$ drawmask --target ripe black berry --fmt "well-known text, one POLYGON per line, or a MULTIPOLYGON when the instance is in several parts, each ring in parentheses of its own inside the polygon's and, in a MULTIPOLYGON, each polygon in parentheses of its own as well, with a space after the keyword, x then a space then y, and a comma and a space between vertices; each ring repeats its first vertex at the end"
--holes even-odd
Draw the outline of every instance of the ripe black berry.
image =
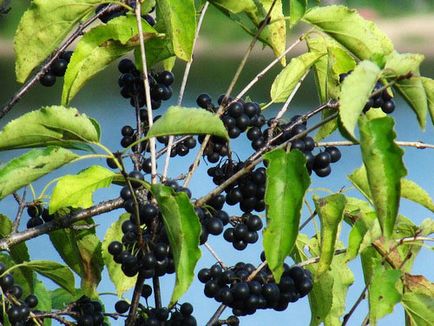
POLYGON ((205 109, 212 105, 212 100, 210 96, 208 94, 204 93, 205 94, 201 94, 197 97, 196 102, 198 106, 205 109))
POLYGON ((122 59, 118 64, 118 71, 124 74, 132 72, 137 69, 136 68, 134 64, 131 60, 127 59, 122 59))
POLYGON ((60 77, 64 76, 65 73, 69 62, 64 59, 58 58, 60 59, 55 60, 53 63, 50 68, 54 75, 60 77))
POLYGON ((158 82, 163 84, 166 86, 170 86, 174 81, 174 76, 172 72, 168 71, 161 71, 157 76, 157 80, 158 82))
POLYGON ((54 85, 56 81, 56 77, 53 73, 49 72, 47 72, 41 77, 39 81, 40 81, 41 85, 45 86, 46 87, 50 87, 54 85))
POLYGON ((193 312, 193 307, 190 303, 186 302, 187 303, 183 303, 180 308, 180 312, 185 316, 190 316, 193 312))
POLYGON ((326 147, 325 151, 326 151, 330 154, 331 162, 332 163, 334 163, 340 160, 341 156, 341 152, 340 151, 337 147, 332 146, 330 147, 326 147))
POLYGON ((323 152, 321 152, 316 155, 314 161, 314 169, 321 169, 327 167, 331 162, 331 156, 329 152, 325 151, 323 152))

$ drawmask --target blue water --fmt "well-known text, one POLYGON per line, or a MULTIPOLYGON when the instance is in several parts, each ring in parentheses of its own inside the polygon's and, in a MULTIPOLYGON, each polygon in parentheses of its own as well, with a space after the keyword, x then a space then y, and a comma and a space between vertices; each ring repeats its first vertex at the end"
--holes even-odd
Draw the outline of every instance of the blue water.
MULTIPOLYGON (((102 143, 114 151, 120 149, 120 128, 126 124, 133 124, 134 114, 127 101, 120 97, 117 85, 117 73, 113 67, 100 74, 97 80, 90 82, 87 86, 73 101, 72 106, 97 119, 102 127, 102 143)), ((236 61, 207 61, 199 59, 193 66, 192 74, 187 89, 185 106, 194 106, 195 97, 202 92, 208 92, 215 98, 224 91, 237 65, 236 61)), ((322 196, 326 195, 325 188, 335 192, 344 187, 349 195, 360 197, 346 178, 349 173, 362 164, 358 147, 342 147, 342 160, 332 166, 332 175, 323 179, 313 176, 311 190, 307 196, 308 200, 315 194, 322 196)), ((255 315, 242 318, 242 325, 264 325, 274 321, 280 325, 308 325, 310 320, 310 311, 306 297, 282 312, 267 310, 258 311, 255 315)), ((420 150, 406 147, 404 160, 408 170, 408 178, 416 182, 424 188, 434 198, 433 150, 420 150)), ((393 115, 396 119, 396 128, 399 140, 418 140, 434 144, 434 130, 430 122, 425 132, 420 131, 413 113, 406 104, 398 99, 397 110, 393 115)), ((37 85, 14 109, 6 118, 0 121, 0 126, 23 113, 42 106, 59 103, 61 87, 59 82, 53 89, 47 89, 37 85)), ((232 265, 239 261, 249 262, 255 264, 259 263, 260 241, 241 252, 233 250, 231 245, 220 238, 210 238, 210 243, 227 265, 232 265)), ((194 314, 198 321, 198 325, 204 325, 220 304, 202 295, 203 285, 195 281, 181 302, 188 301, 194 305, 194 314)), ((290 109, 287 117, 307 111, 318 104, 312 81, 308 79, 290 109)), ((33 184, 38 194, 47 182, 66 173, 73 174, 92 164, 106 165, 103 160, 87 160, 70 165, 45 177, 33 184)), ((0 79, 0 103, 4 103, 17 86, 13 82, 13 70, 11 61, 2 61, 0 65, 0 74, 8 77, 0 79)), ((56 252, 48 245, 48 238, 44 236, 27 242, 33 259, 60 259, 56 252)), ((197 198, 205 194, 214 187, 206 174, 207 164, 203 160, 199 169, 192 181, 191 186, 193 197, 197 198)), ((424 218, 432 217, 432 213, 416 204, 403 200, 399 211, 419 225, 424 218)), ((427 249, 423 248, 414 265, 414 274, 423 274, 432 280, 434 276, 434 264, 427 249)), ((350 288, 347 302, 349 307, 355 301, 364 285, 359 261, 355 260, 349 264, 355 275, 355 284, 350 288)), ((256 102, 268 102, 268 90, 276 69, 262 81, 248 94, 256 102)), ((122 209, 94 218, 98 225, 97 234, 102 239, 108 226, 122 213, 122 209)), ((171 163, 170 176, 175 177, 185 172, 194 157, 193 153, 183 158, 178 158, 171 163)), ((243 160, 251 154, 251 146, 243 135, 233 145, 233 149, 243 160)), ((267 63, 261 61, 248 63, 249 70, 242 75, 242 80, 239 84, 239 89, 267 63)), ((392 314, 382 320, 379 325, 404 324, 402 307, 397 306, 392 314)), ((13 218, 16 212, 14 199, 10 196, 0 202, 0 213, 13 218)), ((94 197, 95 202, 117 197, 120 187, 114 187, 97 191, 94 197)), ((164 277, 162 282, 163 302, 167 304, 170 298, 174 277, 164 277)), ((365 300, 352 318, 352 324, 359 324, 367 312, 367 305, 365 300)), ((203 255, 196 269, 210 266, 215 263, 214 259, 203 247, 203 255)), ((99 292, 114 292, 114 289, 105 271, 99 288, 99 292)), ((22 151, 0 152, 0 162, 6 162, 22 151)), ((109 312, 117 299, 111 295, 102 297, 109 312)), ((344 225, 341 238, 346 243, 349 229, 344 225)), ((313 223, 303 231, 309 235, 314 235, 313 223)), ((176 89, 180 82, 178 79, 175 86, 175 96, 168 104, 173 104, 177 95, 176 89)), ((226 210, 231 214, 240 214, 237 210, 231 207, 226 210)), ((267 114, 271 116, 279 107, 274 107, 267 114)), ((308 216, 308 211, 303 211, 302 221, 308 216)), ((340 140, 340 136, 334 135, 329 140, 340 140)), ((127 293, 124 297, 131 299, 131 293, 127 293)), ((230 316, 227 310, 222 316, 230 316)), ((159 161, 160 170, 164 163, 159 161)), ((181 74, 179 65, 177 76, 181 74)), ((25 227, 25 217, 21 228, 25 227)))

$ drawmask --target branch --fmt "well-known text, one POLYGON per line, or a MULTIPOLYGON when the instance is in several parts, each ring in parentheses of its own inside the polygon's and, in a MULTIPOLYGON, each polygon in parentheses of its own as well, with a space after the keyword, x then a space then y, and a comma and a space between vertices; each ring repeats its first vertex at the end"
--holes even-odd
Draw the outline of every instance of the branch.
POLYGON ((19 206, 18 209, 14 223, 13 222, 12 233, 13 233, 17 232, 21 219, 24 209, 26 205, 25 199, 26 195, 27 187, 25 187, 23 193, 22 197, 21 197, 15 192, 13 195, 19 206))
MULTIPOLYGON (((406 147, 414 147, 418 149, 424 149, 428 148, 430 149, 434 149, 434 144, 427 144, 423 142, 419 141, 395 141, 396 145, 406 147)), ((331 142, 321 142, 317 143, 318 148, 319 147, 332 146, 350 146, 359 145, 359 144, 349 141, 333 141, 331 142)))
POLYGON ((104 14, 110 10, 112 10, 113 6, 108 6, 84 22, 79 24, 77 28, 65 41, 60 47, 55 50, 47 60, 43 63, 38 72, 29 79, 23 85, 18 91, 3 107, 0 111, 0 119, 2 119, 21 99, 39 80, 48 70, 52 64, 68 46, 70 46, 77 38, 83 34, 84 30, 97 20, 100 16, 104 14))
POLYGON ((44 224, 28 229, 24 231, 10 234, 8 237, 0 239, 0 251, 5 250, 9 250, 10 247, 22 242, 56 230, 69 227, 76 222, 117 209, 122 207, 124 202, 121 198, 114 199, 102 202, 89 208, 73 212, 59 219, 44 223, 44 224))
POLYGON ((343 319, 342 326, 345 326, 348 322, 348 321, 356 309, 359 305, 365 298, 368 286, 366 284, 360 295, 354 304, 351 308, 349 312, 345 315, 343 319))

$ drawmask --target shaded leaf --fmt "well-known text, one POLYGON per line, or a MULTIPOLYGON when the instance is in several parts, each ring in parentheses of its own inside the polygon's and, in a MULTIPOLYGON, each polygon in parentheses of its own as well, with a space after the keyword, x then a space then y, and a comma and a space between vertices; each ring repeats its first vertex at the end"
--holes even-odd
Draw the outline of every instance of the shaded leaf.
POLYGON ((290 0, 290 5, 289 3, 290 9, 290 19, 289 24, 290 22, 290 28, 297 24, 299 20, 303 17, 306 11, 307 5, 307 0, 290 0))
MULTIPOLYGON (((19 284, 23 290, 23 296, 26 296, 34 292, 34 283, 35 277, 34 273, 30 270, 19 269, 10 270, 16 284, 19 284)), ((0 252, 0 262, 4 264, 8 269, 17 265, 17 263, 13 260, 11 256, 0 252)))
POLYGON ((103 259, 108 271, 109 276, 111 280, 115 286, 117 294, 120 297, 125 292, 135 286, 137 276, 131 277, 127 277, 123 272, 120 264, 118 264, 113 260, 113 256, 108 252, 108 248, 109 244, 113 241, 117 241, 121 242, 122 236, 122 224, 125 220, 129 219, 129 214, 125 213, 120 216, 118 220, 111 225, 108 229, 104 237, 102 244, 102 255, 103 259))
POLYGON ((46 147, 49 145, 56 145, 61 147, 82 149, 80 142, 88 143, 100 141, 100 134, 99 127, 95 121, 84 114, 79 113, 77 109, 73 108, 67 108, 60 106, 48 106, 38 110, 29 112, 10 122, 6 125, 0 133, 0 150, 37 147, 46 147))
POLYGON ((346 77, 342 84, 340 99, 339 116, 339 120, 343 128, 344 135, 354 141, 356 138, 354 131, 359 117, 363 110, 365 105, 369 98, 380 75, 380 68, 375 64, 369 61, 363 61, 358 64, 350 75, 346 77))
POLYGON ((297 150, 287 153, 283 150, 279 149, 268 153, 263 157, 268 161, 265 199, 267 214, 267 226, 263 233, 263 243, 265 254, 269 267, 275 279, 278 283, 283 272, 283 266, 284 260, 292 251, 297 238, 302 205, 305 193, 310 183, 310 179, 305 166, 305 158, 303 154, 297 150))
POLYGON ((316 210, 320 219, 321 225, 321 232, 320 261, 319 261, 315 276, 318 277, 328 270, 333 259, 334 255, 338 231, 343 218, 343 214, 346 203, 346 197, 342 194, 334 194, 323 198, 319 198, 315 197, 313 198, 316 210))
MULTIPOLYGON (((9 248, 9 253, 11 257, 15 263, 19 263, 30 260, 30 255, 29 257, 28 249, 25 242, 21 242, 9 248)), ((13 224, 11 220, 7 217, 1 214, 0 215, 0 238, 4 238, 8 236, 12 232, 13 224)), ((30 274, 27 278, 29 281, 32 279, 30 274)))
POLYGON ((49 293, 51 298, 52 306, 53 309, 58 309, 60 310, 66 308, 70 303, 75 301, 79 299, 84 293, 80 290, 82 289, 75 289, 75 292, 72 294, 64 289, 62 288, 58 288, 54 290, 51 290, 49 293))
POLYGON ((348 247, 346 255, 346 260, 349 261, 357 257, 360 251, 366 248, 366 244, 363 248, 362 243, 368 244, 368 246, 382 234, 377 221, 378 228, 380 231, 379 235, 376 231, 373 235, 373 231, 377 230, 373 228, 374 225, 377 220, 376 212, 370 211, 366 212, 361 210, 359 211, 360 217, 356 221, 353 226, 349 234, 348 247))
POLYGON ((17 56, 16 63, 16 73, 18 82, 24 82, 33 69, 41 63, 45 58, 49 56, 80 20, 92 13, 95 7, 102 2, 100 0, 33 0, 30 7, 23 15, 17 28, 14 41, 15 45, 15 52, 17 56))
POLYGON ((48 278, 69 292, 73 294, 75 290, 74 285, 74 277, 72 273, 68 267, 63 265, 56 262, 44 260, 32 260, 34 261, 24 262, 11 267, 10 267, 9 271, 18 268, 26 268, 38 273, 48 278))
POLYGON ((290 95, 296 87, 300 80, 310 69, 315 62, 320 58, 326 54, 323 53, 306 53, 298 57, 292 59, 289 63, 278 75, 273 82, 270 92, 270 95, 273 102, 278 103, 285 102, 290 95))
POLYGON ((224 126, 220 118, 210 112, 203 109, 187 108, 176 106, 171 106, 163 116, 155 122, 148 132, 146 136, 148 138, 170 135, 183 135, 204 134, 208 134, 222 138, 229 139, 226 128, 224 126))
MULTIPOLYGON (((33 294, 37 296, 38 300, 38 302, 37 309, 41 311, 51 311, 52 307, 52 303, 50 294, 42 282, 38 280, 36 280, 34 286, 34 292, 33 294)), ((44 319, 44 325, 48 326, 51 325, 51 318, 48 318, 44 319)))
MULTIPOLYGON (((101 254, 101 243, 95 233, 95 228, 88 227, 94 223, 92 219, 88 219, 85 221, 80 221, 74 224, 74 228, 61 229, 54 231, 49 234, 50 239, 56 250, 68 266, 81 277, 81 285, 84 293, 90 297, 94 296, 94 292, 101 279, 101 274, 103 267, 103 262, 101 254)), ((60 213, 62 214, 67 211, 63 209, 60 213)))
POLYGON ((428 326, 433 325, 434 321, 434 284, 421 275, 415 275, 405 274, 404 279, 405 291, 402 298, 402 304, 409 320, 407 325, 428 326))
POLYGON ((64 165, 79 157, 78 155, 68 150, 59 147, 49 146, 44 149, 34 149, 12 160, 0 167, 0 199, 2 199, 8 195, 54 170, 59 168, 64 165))
POLYGON ((196 28, 196 13, 194 0, 185 0, 181 1, 177 0, 161 0, 157 2, 157 11, 159 11, 159 17, 164 18, 165 28, 171 42, 174 52, 178 58, 188 61, 191 59, 196 28))
POLYGON ((390 40, 373 22, 366 20, 359 15, 357 11, 343 6, 325 6, 323 7, 314 7, 306 13, 303 19, 326 33, 340 43, 359 58, 363 60, 372 58, 376 55, 387 55, 393 51, 393 46, 390 40))
POLYGON ((172 188, 159 184, 152 185, 151 191, 157 201, 161 211, 165 228, 173 255, 176 273, 176 280, 169 306, 174 305, 189 288, 194 278, 194 269, 201 256, 201 252, 199 248, 199 241, 201 230, 201 225, 195 210, 186 193, 182 192, 175 193, 172 188))
POLYGON ((49 211, 51 215, 61 208, 65 207, 82 208, 87 208, 93 205, 92 195, 97 189, 109 187, 115 175, 115 173, 103 167, 95 165, 88 168, 75 175, 67 175, 60 178, 53 190, 49 205, 49 211))
POLYGON ((421 78, 422 82, 425 90, 428 102, 428 107, 431 118, 432 123, 434 124, 434 80, 430 78, 422 77, 421 78))
POLYGON ((385 270, 379 269, 374 273, 372 281, 368 289, 369 295, 369 318, 370 324, 375 325, 377 324, 377 320, 392 312, 395 305, 401 301, 402 291, 402 283, 400 279, 402 272, 399 270, 385 270))
POLYGON ((401 178, 406 175, 406 170, 402 160, 403 150, 394 143, 396 136, 393 128, 394 122, 392 118, 388 117, 370 120, 363 117, 359 120, 360 132, 360 141, 363 161, 366 168, 369 187, 378 218, 384 235, 390 237, 393 231, 398 212, 400 198, 401 178))
MULTIPOLYGON (((62 94, 62 104, 69 103, 72 99, 84 85, 91 78, 113 61, 133 49, 138 41, 138 30, 135 16, 122 16, 111 20, 106 24, 95 27, 86 33, 79 41, 73 53, 64 78, 64 82, 62 94)), ((144 20, 142 20, 144 37, 146 40, 153 37, 157 34, 156 30, 152 27, 144 20)))

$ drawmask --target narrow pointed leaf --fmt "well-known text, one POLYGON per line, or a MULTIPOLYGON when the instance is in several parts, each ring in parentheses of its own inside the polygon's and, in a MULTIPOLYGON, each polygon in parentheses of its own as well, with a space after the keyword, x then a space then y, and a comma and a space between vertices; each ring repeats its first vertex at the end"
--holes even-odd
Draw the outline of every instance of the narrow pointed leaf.
POLYGON ((229 139, 226 128, 224 127, 223 123, 219 117, 203 109, 187 108, 176 106, 171 106, 163 116, 155 122, 148 132, 146 136, 148 138, 170 135, 181 135, 204 134, 208 134, 222 138, 229 139))
MULTIPOLYGON (((72 99, 84 85, 91 78, 113 61, 133 49, 138 41, 138 30, 135 16, 123 16, 111 20, 106 24, 95 27, 86 33, 79 41, 73 53, 64 78, 64 82, 62 94, 62 104, 68 104, 72 99)), ((158 33, 143 19, 143 31, 145 40, 154 37, 158 33)))
POLYGON ((34 261, 25 262, 14 266, 9 269, 12 270, 18 268, 26 268, 38 273, 48 278, 69 292, 73 294, 75 290, 74 285, 74 277, 72 273, 69 268, 63 265, 56 262, 44 260, 32 260, 34 261))
POLYGON ((377 320, 392 312, 395 305, 401 301, 402 291, 402 284, 400 279, 402 272, 399 270, 385 270, 379 269, 374 273, 372 281, 369 287, 369 318, 370 324, 375 325, 377 324, 377 320))
POLYGON ((298 57, 292 59, 289 63, 278 75, 275 79, 273 83, 270 91, 270 95, 273 102, 278 103, 285 102, 290 95, 296 87, 300 80, 310 69, 315 62, 325 55, 325 53, 306 53, 298 57))
POLYGON ((326 33, 340 43, 346 48, 362 60, 372 58, 376 55, 387 55, 393 51, 393 46, 390 40, 373 22, 366 20, 359 15, 356 10, 350 9, 344 6, 328 6, 320 7, 318 6, 308 11, 305 15, 303 19, 326 33))
POLYGON ((422 81, 426 94, 428 102, 428 107, 431 118, 432 123, 434 124, 434 80, 430 78, 422 77, 422 81))
POLYGON ((345 134, 352 140, 357 140, 354 132, 358 119, 363 110, 364 107, 369 98, 381 72, 377 65, 369 61, 363 61, 358 64, 350 75, 346 77, 342 84, 340 100, 339 115, 339 119, 345 134))
POLYGON ((418 121, 421 128, 424 129, 426 125, 426 117, 428 110, 428 100, 426 92, 422 80, 419 76, 419 71, 416 71, 415 76, 409 79, 404 79, 397 82, 394 86, 399 92, 417 116, 418 121))
POLYGON ((176 280, 169 306, 174 305, 189 288, 194 278, 194 269, 201 256, 201 252, 199 248, 199 241, 201 230, 201 225, 198 217, 186 193, 182 192, 175 193, 170 187, 159 184, 152 185, 151 191, 157 201, 162 214, 165 228, 173 255, 176 273, 176 280))
POLYGON ((328 270, 333 259, 335 250, 337 237, 340 226, 343 219, 343 214, 346 203, 346 199, 344 195, 340 194, 334 194, 324 198, 314 198, 315 207, 321 222, 321 235, 320 258, 315 276, 318 277, 328 270))
MULTIPOLYGON (((354 281, 354 277, 352 272, 348 267, 345 261, 344 255, 338 255, 333 260, 329 269, 318 278, 314 283, 312 291, 309 294, 309 301, 311 313, 311 320, 310 325, 315 326, 323 324, 326 325, 341 325, 341 318, 345 311, 346 299, 348 289, 354 281)), ((318 257, 320 250, 318 240, 314 237, 309 244, 309 250, 312 256, 318 257)), ((317 272, 317 265, 314 264, 307 267, 315 276, 317 272)), ((339 241, 336 246, 341 249, 344 245, 339 241)))
POLYGON ((384 235, 390 237, 393 231, 398 212, 400 199, 401 179, 407 173, 402 159, 403 153, 402 149, 394 143, 396 135, 393 129, 394 122, 392 118, 388 117, 370 120, 363 117, 359 120, 360 134, 360 141, 363 161, 366 168, 369 187, 378 218, 384 235))
POLYGON ((82 208, 87 208, 93 205, 92 195, 97 189, 109 187, 115 175, 115 173, 101 166, 94 165, 88 168, 75 175, 67 175, 60 178, 53 190, 49 205, 50 214, 54 213, 61 208, 65 207, 82 208))
POLYGON ((25 12, 21 19, 15 35, 15 53, 17 54, 16 67, 17 82, 24 82, 35 67, 39 65, 58 46, 80 20, 92 13, 97 5, 101 3, 101 0, 33 0, 29 9, 25 12))
POLYGON ((52 171, 70 162, 79 156, 70 151, 59 147, 50 146, 44 149, 34 149, 12 160, 0 167, 0 200, 24 186, 27 185, 52 171))
POLYGON ((283 272, 283 264, 285 259, 292 251, 297 238, 302 205, 305 193, 310 183, 310 179, 305 166, 305 158, 303 154, 296 150, 287 153, 283 150, 275 150, 266 154, 264 158, 268 161, 265 200, 267 211, 267 226, 263 233, 263 243, 266 259, 276 281, 278 283, 283 272))
POLYGON ((196 28, 196 17, 195 4, 194 0, 185 0, 181 1, 177 0, 161 0, 157 2, 157 9, 159 12, 159 16, 163 18, 166 30, 172 43, 173 49, 177 57, 185 61, 189 61, 192 55, 193 50, 193 46, 196 28))
POLYGON ((122 215, 121 214, 120 218, 109 227, 104 237, 102 244, 102 256, 105 264, 107 268, 110 279, 113 283, 116 289, 116 294, 120 297, 128 290, 132 288, 135 284, 138 276, 131 277, 127 277, 123 272, 120 265, 115 262, 112 255, 108 251, 108 247, 111 242, 116 241, 121 242, 122 236, 122 224, 125 220, 129 219, 129 214, 126 213, 122 215))
MULTIPOLYGON (((401 181, 401 197, 417 203, 434 212, 434 202, 430 196, 427 191, 426 191, 416 183, 414 181, 404 178, 401 181)), ((363 166, 353 171, 349 178, 352 183, 366 198, 371 199, 372 197, 371 192, 369 188, 368 180, 366 172, 366 168, 363 166)))
POLYGON ((69 148, 80 148, 78 143, 87 143, 99 141, 100 137, 99 127, 95 120, 91 119, 84 114, 79 113, 77 109, 73 108, 67 108, 60 106, 49 106, 25 114, 7 124, 0 133, 0 150, 37 147, 46 147, 49 145, 54 145, 69 148))
POLYGON ((307 0, 290 0, 289 8, 290 12, 290 28, 291 28, 297 24, 299 20, 303 17, 306 11, 307 5, 307 0))

